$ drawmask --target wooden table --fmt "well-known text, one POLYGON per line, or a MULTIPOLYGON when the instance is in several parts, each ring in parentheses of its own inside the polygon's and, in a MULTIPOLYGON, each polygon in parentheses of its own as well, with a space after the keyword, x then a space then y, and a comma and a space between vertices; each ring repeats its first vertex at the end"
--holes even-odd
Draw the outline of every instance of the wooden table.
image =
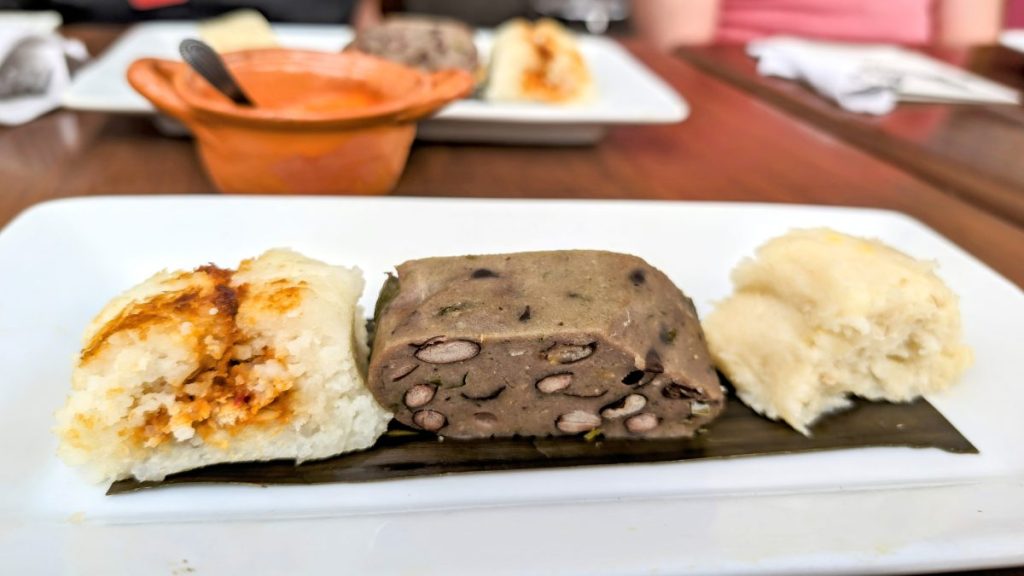
MULTIPOLYGON (((774 106, 918 177, 937 187, 981 206, 1017 225, 1024 225, 1024 106, 994 105, 901 104, 893 113, 880 117, 845 112, 803 85, 776 78, 766 78, 757 74, 755 61, 739 46, 715 46, 681 49, 678 55, 703 70, 726 80, 774 106)), ((932 56, 1018 89, 1024 89, 1024 55, 1000 46, 980 46, 967 49, 928 49, 924 51, 932 56)))
MULTIPOLYGON (((679 125, 617 128, 597 147, 545 148, 423 144, 416 146, 395 194, 425 196, 637 198, 779 202, 881 207, 904 212, 935 228, 1020 285, 1024 285, 1024 229, 930 185, 824 132, 794 119, 738 89, 676 59, 631 42, 628 46, 690 101, 693 111, 691 118, 679 125)), ((24 126, 0 131, 0 225, 33 203, 60 197, 107 194, 213 193, 189 140, 161 137, 148 118, 60 111, 24 126)), ((122 28, 92 25, 68 27, 67 34, 83 38, 95 54, 115 38, 122 28)))
MULTIPOLYGON (((627 42, 630 49, 691 101, 693 117, 677 126, 615 128, 600 145, 590 148, 545 148, 418 144, 395 194, 430 196, 569 198, 632 198, 777 202, 880 207, 900 211, 924 221, 1017 283, 1024 286, 1024 230, 988 212, 942 191, 809 125, 797 121, 748 94, 673 57, 627 42)), ((157 133, 148 118, 59 111, 22 127, 0 130, 0 226, 30 205, 54 198, 101 194, 213 193, 188 140, 166 138, 157 133)), ((95 54, 116 37, 121 28, 92 25, 69 27, 65 33, 84 39, 95 54)), ((1024 568, 973 573, 1024 576, 1024 568)))

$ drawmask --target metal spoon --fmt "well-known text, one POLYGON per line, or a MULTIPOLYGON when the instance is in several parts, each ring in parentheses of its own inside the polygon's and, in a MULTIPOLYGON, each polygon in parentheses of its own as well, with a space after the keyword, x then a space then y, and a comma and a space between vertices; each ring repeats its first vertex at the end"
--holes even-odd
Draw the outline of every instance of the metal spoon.
POLYGON ((180 43, 179 50, 183 60, 187 63, 213 86, 237 104, 243 106, 253 106, 251 99, 246 95, 215 50, 202 41, 193 39, 185 39, 180 43))

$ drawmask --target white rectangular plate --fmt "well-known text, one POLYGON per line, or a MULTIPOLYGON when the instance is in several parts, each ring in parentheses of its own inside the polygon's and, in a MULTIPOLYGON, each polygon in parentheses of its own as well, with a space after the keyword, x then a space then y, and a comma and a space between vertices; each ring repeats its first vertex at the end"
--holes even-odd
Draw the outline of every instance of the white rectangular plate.
POLYGON ((0 434, 5 444, 0 472, 0 557, 27 572, 56 572, 71 565, 81 573, 164 574, 189 567, 206 574, 245 572, 475 574, 482 572, 542 574, 699 573, 867 573, 1024 563, 1024 387, 1020 386, 1024 331, 1024 298, 1020 290, 948 241, 907 216, 878 210, 773 205, 610 201, 528 201, 383 198, 195 197, 65 199, 31 208, 0 233, 0 399, 0 434), (353 484, 259 487, 229 485, 172 487, 108 498, 56 459, 51 414, 64 401, 81 331, 107 300, 162 268, 190 268, 210 261, 226 267, 271 247, 288 246, 326 262, 360 266, 368 280, 362 304, 370 310, 385 272, 404 260, 426 256, 565 248, 598 248, 637 254, 663 270, 694 299, 702 315, 729 291, 728 271, 759 244, 794 227, 818 226, 876 237, 916 257, 937 260, 941 275, 960 296, 966 337, 977 358, 959 385, 929 399, 982 453, 956 456, 936 450, 882 448, 688 462, 470 474, 353 484), (59 542, 52 555, 39 552, 59 542))
MULTIPOLYGON (((580 47, 595 76, 599 98, 587 105, 565 106, 524 103, 496 103, 473 99, 455 102, 433 119, 421 125, 420 138, 503 142, 578 143, 598 140, 607 126, 617 124, 651 124, 680 122, 688 115, 688 106, 680 96, 614 41, 601 37, 580 35, 580 47)), ((134 26, 93 62, 78 74, 63 99, 63 104, 71 109, 120 113, 153 113, 153 107, 126 82, 125 73, 131 62, 142 57, 178 58, 178 45, 185 37, 199 37, 195 22, 149 22, 134 26)), ((352 40, 352 30, 346 26, 324 25, 275 24, 274 29, 280 43, 285 47, 332 51, 338 51, 352 40)), ((491 43, 491 32, 479 31, 476 38, 481 55, 487 57, 491 43)))

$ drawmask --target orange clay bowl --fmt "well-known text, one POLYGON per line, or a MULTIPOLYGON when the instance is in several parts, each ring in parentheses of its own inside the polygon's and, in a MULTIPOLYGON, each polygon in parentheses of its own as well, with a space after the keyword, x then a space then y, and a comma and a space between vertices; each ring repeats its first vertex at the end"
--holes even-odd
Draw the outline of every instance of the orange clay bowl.
POLYGON ((384 194, 393 189, 403 171, 418 121, 436 112, 450 102, 468 94, 473 88, 473 76, 462 70, 448 70, 430 74, 358 52, 330 53, 280 49, 238 51, 224 56, 227 65, 256 107, 237 106, 181 62, 148 58, 135 61, 128 70, 128 82, 160 110, 185 123, 196 137, 199 154, 212 181, 225 193, 384 194))

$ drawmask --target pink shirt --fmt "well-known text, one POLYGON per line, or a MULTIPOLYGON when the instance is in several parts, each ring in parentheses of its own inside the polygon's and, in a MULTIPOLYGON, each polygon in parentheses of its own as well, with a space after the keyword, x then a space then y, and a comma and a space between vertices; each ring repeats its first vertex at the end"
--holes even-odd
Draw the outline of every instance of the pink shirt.
POLYGON ((1006 29, 1017 29, 1024 28, 1024 0, 1009 0, 1006 7, 1006 29))
POLYGON ((723 43, 744 43, 756 38, 780 34, 845 41, 880 42, 907 44, 923 44, 930 41, 932 34, 932 0, 722 0, 716 41, 723 43))

